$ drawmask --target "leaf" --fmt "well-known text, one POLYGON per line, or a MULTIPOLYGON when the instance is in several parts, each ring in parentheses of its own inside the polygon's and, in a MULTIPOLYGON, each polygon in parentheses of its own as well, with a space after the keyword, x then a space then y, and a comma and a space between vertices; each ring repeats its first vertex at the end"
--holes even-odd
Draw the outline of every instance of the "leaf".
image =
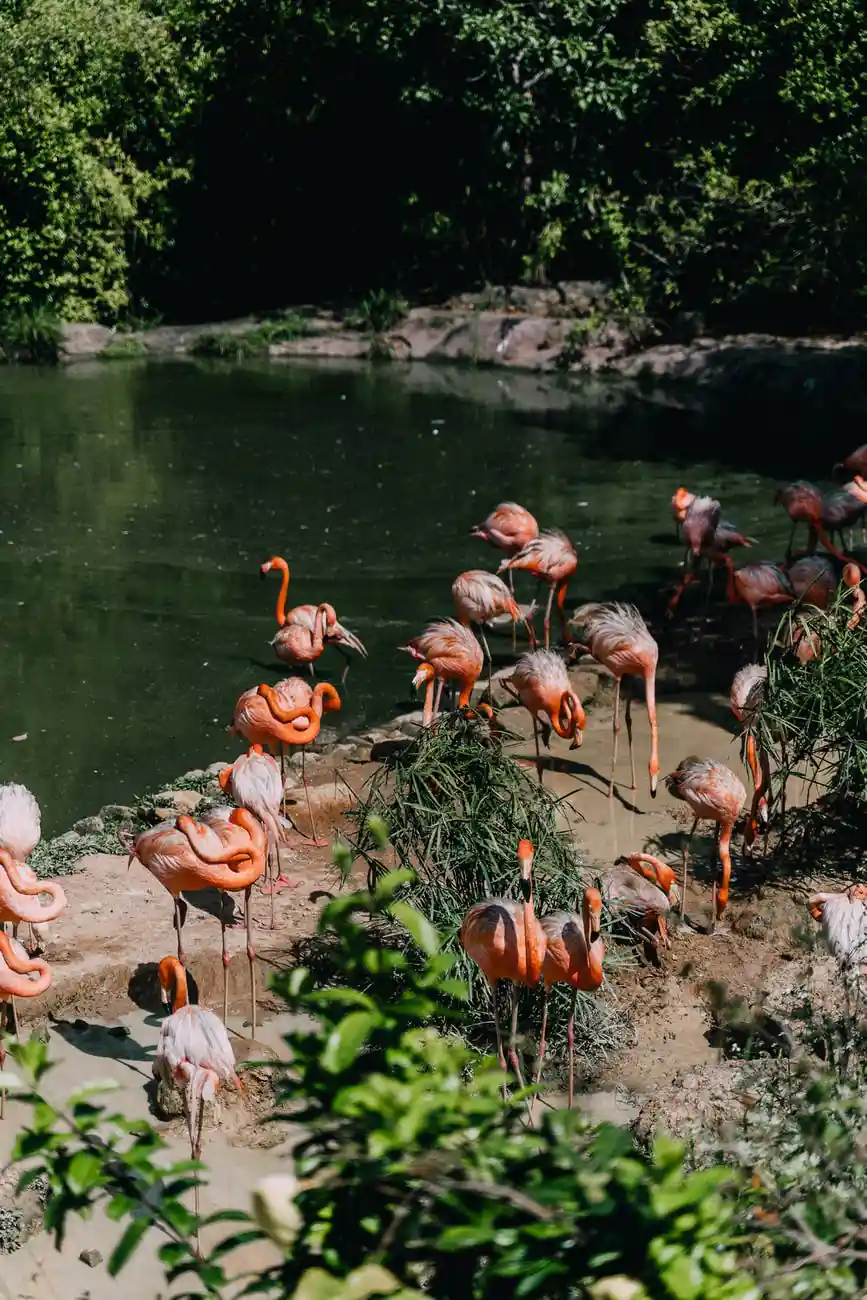
POLYGON ((348 1013, 329 1033, 321 1058, 322 1067, 330 1073, 339 1074, 354 1062, 375 1024, 377 1017, 366 1010, 348 1013))
POLYGON ((148 1219, 140 1216, 130 1222, 110 1256, 107 1267, 110 1276, 115 1277, 127 1263, 147 1232, 150 1225, 148 1219))
POLYGON ((438 953, 440 944, 439 936, 435 928, 423 914, 407 902, 395 902, 389 909, 390 914, 406 929, 422 952, 429 957, 433 957, 438 953))
POLYGON ((91 1151, 79 1151, 73 1156, 66 1174, 66 1178, 70 1189, 78 1195, 91 1189, 101 1177, 102 1161, 100 1157, 91 1151))
POLYGON ((341 1290, 341 1281, 319 1268, 313 1268, 306 1271, 302 1276, 298 1286, 291 1296, 291 1300, 337 1300, 341 1290))

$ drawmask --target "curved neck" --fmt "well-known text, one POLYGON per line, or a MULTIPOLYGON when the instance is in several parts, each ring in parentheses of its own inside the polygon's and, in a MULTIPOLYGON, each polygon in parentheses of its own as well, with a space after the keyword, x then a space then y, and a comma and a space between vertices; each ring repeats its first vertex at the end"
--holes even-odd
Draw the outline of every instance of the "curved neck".
POLYGON ((824 547, 836 558, 844 564, 854 564, 862 573, 866 571, 864 565, 850 557, 845 555, 834 546, 827 534, 821 521, 818 517, 813 520, 813 526, 815 529, 817 537, 824 547))
POLYGON ((239 890, 253 884, 264 872, 266 839, 265 832, 255 818, 243 808, 232 815, 239 819, 232 824, 247 833, 247 843, 235 847, 222 844, 213 852, 208 843, 211 833, 209 828, 184 815, 177 819, 176 829, 184 834, 201 865, 199 870, 204 881, 218 889, 239 890), (252 833, 247 819, 256 826, 252 833))
POLYGON ((425 691, 423 711, 423 726, 427 727, 431 724, 433 717, 433 700, 435 685, 435 680, 432 675, 428 680, 426 686, 425 691))
POLYGON ((54 881, 31 880, 21 874, 19 864, 4 850, 0 850, 0 912, 6 911, 18 920, 33 923, 47 922, 56 919, 65 909, 67 901, 62 887, 54 881), (38 897, 43 893, 49 894, 53 902, 47 907, 41 907, 38 897))
POLYGON ((458 707, 467 707, 470 702, 473 687, 476 681, 476 677, 467 677, 462 679, 461 689, 458 699, 458 707))
POLYGON ((731 871, 731 858, 730 854, 731 842, 734 826, 734 821, 722 823, 719 844, 719 854, 722 867, 722 878, 716 893, 716 915, 718 919, 727 905, 729 894, 729 887, 731 871))
POLYGON ((173 987, 172 1012, 174 1013, 189 1003, 187 978, 185 970, 178 960, 174 958, 172 966, 173 987))
POLYGON ((320 716, 322 711, 329 712, 341 710, 341 702, 338 692, 334 686, 325 682, 319 682, 313 692, 312 701, 320 716))
POLYGON ((47 962, 40 959, 30 959, 19 955, 12 946, 12 942, 4 932, 0 930, 0 954, 8 969, 0 969, 0 990, 5 994, 22 997, 37 996, 49 988, 51 981, 51 972, 47 962), (38 977, 35 981, 28 977, 35 973, 38 977))
POLYGON ((655 794, 657 787, 660 768, 658 749, 658 727, 655 690, 656 682, 656 667, 654 666, 645 671, 645 684, 646 706, 651 738, 649 768, 651 792, 655 794))
POLYGON ((305 744, 315 739, 320 729, 321 707, 318 712, 314 702, 315 693, 311 693, 311 699, 307 704, 293 709, 287 709, 283 707, 275 690, 269 684, 263 683, 258 687, 258 695, 265 699, 273 721, 284 726, 283 734, 277 733, 277 740, 284 744, 305 744), (297 720, 305 718, 306 726, 304 730, 300 730, 291 725, 297 720))

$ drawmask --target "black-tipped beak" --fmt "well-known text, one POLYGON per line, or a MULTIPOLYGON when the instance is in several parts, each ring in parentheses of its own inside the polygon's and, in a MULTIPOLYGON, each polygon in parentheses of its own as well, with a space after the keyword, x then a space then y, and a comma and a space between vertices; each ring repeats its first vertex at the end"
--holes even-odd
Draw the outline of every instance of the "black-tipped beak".
POLYGON ((590 938, 591 944, 596 942, 600 939, 601 935, 601 930, 598 928, 595 929, 591 928, 590 934, 590 938))

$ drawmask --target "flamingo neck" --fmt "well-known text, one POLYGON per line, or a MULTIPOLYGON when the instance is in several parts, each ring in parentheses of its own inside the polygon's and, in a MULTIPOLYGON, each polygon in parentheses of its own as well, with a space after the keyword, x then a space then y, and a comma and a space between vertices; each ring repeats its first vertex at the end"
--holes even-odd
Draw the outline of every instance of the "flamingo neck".
POLYGON ((728 903, 731 868, 731 860, 730 849, 734 825, 734 821, 729 821, 722 824, 719 845, 719 853, 722 869, 722 878, 716 894, 716 914, 718 920, 721 916, 728 903))
POLYGON ((189 1003, 187 978, 186 973, 179 961, 172 968, 174 993, 172 1004, 172 1012, 174 1013, 189 1003))
POLYGON ((591 937, 592 933, 591 917, 588 911, 584 917, 584 931, 587 956, 586 977, 586 988, 596 988, 602 985, 604 979, 603 962, 605 951, 604 941, 600 933, 594 942, 591 937))
POLYGON ((464 678, 458 700, 458 707, 465 707, 469 705, 473 687, 475 683, 475 678, 464 678))
POLYGON ((655 666, 645 671, 645 684, 646 706, 651 738, 649 766, 650 785, 652 795, 656 794, 660 769, 658 749, 658 725, 656 707, 656 671, 655 666))
POLYGON ((425 692, 423 710, 423 726, 429 727, 433 719, 433 710, 434 684, 435 680, 432 675, 427 682, 425 692))
POLYGON ((283 627, 286 622, 286 605, 289 583, 289 567, 285 560, 278 560, 274 565, 281 573, 281 583, 276 602, 276 618, 278 627, 283 627))
POLYGON ((523 915, 525 946, 526 974, 526 983, 533 985, 537 984, 541 975, 544 954, 539 939, 539 927, 535 913, 531 881, 530 890, 530 897, 523 902, 523 915))

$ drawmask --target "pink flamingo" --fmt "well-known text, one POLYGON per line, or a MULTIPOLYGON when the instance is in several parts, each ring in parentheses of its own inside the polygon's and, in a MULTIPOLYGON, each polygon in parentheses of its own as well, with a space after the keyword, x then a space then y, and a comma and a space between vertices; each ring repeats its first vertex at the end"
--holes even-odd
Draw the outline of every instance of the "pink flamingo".
POLYGON ((582 705, 572 686, 565 665, 560 657, 549 650, 536 650, 522 656, 516 665, 512 677, 503 685, 530 713, 532 718, 538 780, 541 785, 543 779, 539 743, 540 729, 545 747, 549 747, 552 727, 562 739, 572 739, 571 749, 580 747, 586 719, 582 705), (539 719, 539 713, 547 715, 549 723, 539 719))
MULTIPOLYGON (((584 648, 615 677, 612 762, 608 798, 613 796, 620 724, 619 717, 621 682, 631 676, 643 676, 651 741, 649 769, 651 797, 656 798, 659 769, 658 744, 658 727, 655 696, 658 646, 636 606, 614 602, 585 604, 576 610, 571 621, 581 639, 578 648, 584 648)), ((626 721, 631 773, 631 790, 636 789, 631 710, 631 695, 624 689, 626 696, 626 721)))
POLYGON ((547 943, 544 931, 535 913, 533 894, 533 871, 534 847, 529 840, 520 840, 517 853, 521 869, 521 901, 499 898, 486 899, 472 906, 464 916, 458 935, 460 944, 469 957, 482 971, 490 984, 499 1064, 504 1073, 507 1068, 496 1001, 497 983, 503 979, 512 983, 511 1024, 508 1045, 508 1056, 520 1087, 525 1086, 516 1046, 520 986, 536 987, 542 971, 547 943))
MULTIPOLYGON (((233 724, 228 729, 245 738, 250 744, 258 744, 271 751, 279 751, 284 782, 285 745, 306 746, 318 737, 323 712, 339 711, 341 704, 339 694, 329 683, 319 683, 315 688, 297 676, 279 681, 274 687, 264 683, 248 690, 236 701, 233 724)), ((320 846, 324 843, 318 839, 306 775, 305 750, 302 749, 302 780, 305 789, 313 843, 320 846)))
POLYGON ((826 503, 820 490, 814 485, 805 481, 797 481, 778 490, 775 499, 784 505, 792 523, 788 549, 790 553, 797 522, 807 522, 809 529, 808 551, 812 549, 817 538, 827 551, 843 563, 858 563, 837 549, 828 536, 823 518, 826 503))
POLYGON ((637 852, 617 860, 612 871, 607 874, 604 883, 605 899, 611 912, 623 912, 641 918, 645 934, 655 946, 671 947, 667 923, 672 907, 680 898, 673 869, 665 862, 649 854, 637 852))
POLYGON ((768 807, 767 792, 770 781, 770 766, 765 751, 758 746, 755 731, 756 718, 763 705, 767 680, 767 668, 756 663, 744 665, 734 676, 730 690, 730 706, 736 719, 744 725, 744 762, 751 774, 754 790, 750 814, 745 833, 745 844, 749 847, 754 843, 757 836, 759 823, 766 824, 768 820, 768 807))
POLYGON ((856 978, 867 973, 867 886, 859 882, 840 892, 820 892, 809 898, 807 906, 813 919, 821 923, 824 937, 831 954, 835 957, 846 980, 854 974, 856 978))
POLYGON ((844 468, 855 476, 862 476, 867 475, 867 443, 858 447, 852 452, 841 462, 834 466, 835 469, 844 468))
POLYGON ((705 819, 716 821, 720 826, 719 853, 722 869, 721 883, 713 887, 714 916, 716 922, 721 917, 728 903, 731 868, 731 839, 735 823, 746 801, 746 791, 741 781, 728 767, 714 760, 689 756, 681 761, 676 770, 665 778, 668 790, 674 797, 688 804, 695 816, 684 853, 681 916, 685 913, 689 851, 692 839, 699 821, 705 819))
POLYGON ((550 647, 550 620, 552 605, 556 592, 557 606, 563 627, 564 643, 568 644, 568 628, 564 608, 568 585, 578 566, 578 556, 572 543, 562 531, 553 529, 544 531, 509 558, 501 562, 498 571, 527 570, 550 586, 544 619, 545 639, 545 650, 550 647))
MULTIPOLYGON (((186 970, 176 958, 167 955, 159 962, 158 971, 161 999, 172 1011, 161 1025, 152 1071, 155 1079, 180 1090, 193 1160, 200 1161, 202 1152, 201 1142, 205 1103, 214 1101, 221 1086, 229 1084, 240 1090, 242 1085, 236 1071, 236 1060, 225 1026, 211 1010, 189 1003, 186 970)), ((199 1178, 194 1183, 195 1215, 199 1217, 199 1178)))
MULTIPOLYGON (((274 556, 260 567, 260 572, 263 577, 273 569, 281 573, 281 581, 276 604, 276 618, 279 630, 271 643, 277 658, 293 666, 310 666, 313 673, 313 664, 321 655, 326 644, 333 644, 343 653, 344 646, 367 658, 367 651, 360 639, 339 623, 334 607, 327 603, 298 605, 286 612, 286 601, 290 577, 289 567, 284 557, 274 556)), ((343 676, 343 681, 348 673, 350 661, 347 656, 343 676)))
POLYGON ((545 1053, 550 989, 554 983, 564 983, 572 989, 570 1012, 567 1028, 567 1043, 569 1050, 569 1109, 574 1105, 574 1024, 578 991, 595 992, 603 982, 603 962, 605 946, 601 931, 602 897, 597 889, 588 887, 577 900, 574 913, 561 910, 542 916, 540 922, 546 943, 541 975, 544 988, 544 996, 539 1055, 534 1083, 539 1083, 545 1053), (578 916, 579 899, 582 912, 578 916))
POLYGON ((433 709, 433 716, 438 715, 443 685, 447 681, 455 683, 459 689, 458 707, 468 706, 474 685, 481 674, 483 666, 482 648, 470 629, 453 619, 448 618, 431 622, 423 632, 398 648, 409 653, 418 663, 432 666, 438 680, 436 699, 433 709))
MULTIPOLYGON (((40 840, 41 830, 41 814, 37 800, 25 786, 15 783, 2 783, 0 787, 0 847, 6 848, 18 864, 24 864, 40 840)), ((35 949, 37 943, 34 932, 40 942, 44 941, 48 927, 44 920, 29 924, 31 949, 35 949)), ((22 865, 20 869, 32 877, 34 873, 22 865)), ((12 932, 17 936, 17 923, 12 932)))
POLYGON ((256 744, 221 771, 218 778, 221 789, 230 794, 237 804, 251 811, 265 826, 268 838, 269 883, 262 886, 262 892, 271 896, 271 928, 274 929, 274 914, 273 895, 281 889, 294 887, 298 883, 289 881, 280 871, 279 844, 285 837, 285 829, 280 809, 284 798, 284 787, 279 764, 270 754, 265 754, 261 745, 256 744))
MULTIPOLYGON (((0 1073, 5 1069, 6 1053, 4 1043, 4 1029, 6 1018, 6 1004, 9 999, 22 998, 37 997, 51 986, 52 977, 49 965, 43 960, 29 958, 23 946, 0 930, 0 1073)), ((5 1118, 5 1090, 0 1089, 0 1119, 5 1118)))
MULTIPOLYGON (((533 515, 523 507, 513 502, 503 502, 498 505, 482 524, 474 526, 470 535, 485 541, 511 556, 516 554, 531 541, 539 536, 539 526, 533 515)), ((510 591, 514 597, 514 576, 509 570, 508 579, 510 591)), ((512 648, 515 649, 515 625, 513 620, 512 633, 512 648)))
POLYGON ((61 886, 56 881, 39 879, 32 869, 20 863, 4 848, 0 848, 0 926, 10 922, 16 928, 22 921, 38 928, 55 919, 63 912, 67 904, 66 896, 61 886), (48 894, 52 902, 43 907, 40 902, 40 894, 48 894))
POLYGON ((477 625, 488 663, 489 679, 489 690, 492 690, 492 659, 484 631, 483 625, 502 615, 509 615, 512 621, 514 645, 515 622, 519 619, 524 623, 531 645, 535 644, 533 633, 528 622, 515 602, 513 593, 497 575, 484 570, 470 570, 459 575, 452 584, 452 595, 459 622, 465 626, 477 625))
POLYGON ((692 560, 692 568, 688 570, 668 603, 668 615, 673 614, 686 588, 699 580, 701 559, 707 559, 710 567, 708 590, 708 601, 712 592, 714 566, 722 564, 727 553, 736 546, 752 547, 756 540, 741 533, 734 524, 721 518, 721 504, 710 497, 696 497, 686 512, 684 520, 684 537, 687 542, 692 560))
POLYGON ((757 612, 760 607, 790 603, 796 597, 789 576, 782 567, 771 562, 761 562, 743 566, 736 571, 730 556, 725 556, 723 561, 728 569, 727 598, 729 602, 746 604, 751 610, 755 646, 758 646, 758 625, 757 612))
POLYGON ((697 497, 685 488, 681 487, 676 490, 671 499, 672 512, 676 527, 675 532, 678 540, 680 536, 680 528, 685 518, 687 511, 697 497))
MULTIPOLYGON (((185 965, 181 931, 189 909, 182 893, 213 887, 222 892, 244 892, 248 962, 250 966, 252 1033, 255 1037, 256 1017, 255 974, 250 897, 252 886, 264 874, 267 845, 266 831, 254 815, 245 808, 236 808, 227 821, 213 821, 210 826, 186 816, 179 817, 175 823, 164 822, 137 837, 130 852, 129 864, 137 860, 163 885, 173 898, 179 963, 185 965)), ((225 911, 221 908, 220 917, 224 982, 224 1021, 228 1014, 228 971, 230 960, 227 947, 225 911)))

